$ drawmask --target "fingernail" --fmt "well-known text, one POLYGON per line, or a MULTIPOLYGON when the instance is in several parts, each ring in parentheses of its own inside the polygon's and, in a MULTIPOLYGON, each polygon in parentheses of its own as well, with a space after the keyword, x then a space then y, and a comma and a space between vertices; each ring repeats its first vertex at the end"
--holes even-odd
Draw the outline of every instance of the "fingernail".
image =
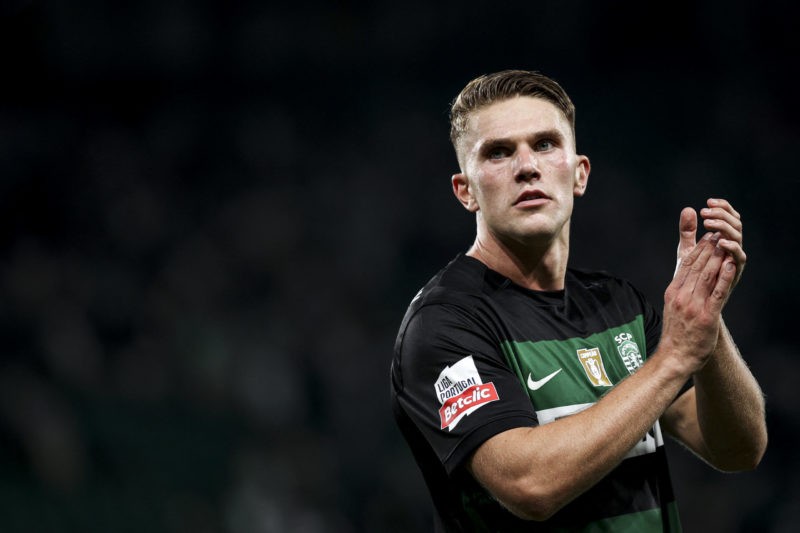
POLYGON ((725 269, 730 272, 731 271, 735 269, 734 264, 730 262, 729 262, 725 264, 725 269))

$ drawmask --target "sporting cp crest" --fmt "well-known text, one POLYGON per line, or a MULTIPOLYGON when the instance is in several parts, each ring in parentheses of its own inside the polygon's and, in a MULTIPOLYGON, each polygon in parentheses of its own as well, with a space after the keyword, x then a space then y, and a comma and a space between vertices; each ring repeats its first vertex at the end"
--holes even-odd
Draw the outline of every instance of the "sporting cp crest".
POLYGON ((610 387, 612 384, 607 375, 604 366, 601 354, 599 348, 591 348, 589 349, 581 349, 577 350, 577 354, 585 371, 588 378, 594 386, 610 387))
POLYGON ((634 340, 632 334, 628 333, 621 333, 613 338, 617 344, 617 349, 629 373, 632 374, 643 364, 642 356, 638 346, 634 340))

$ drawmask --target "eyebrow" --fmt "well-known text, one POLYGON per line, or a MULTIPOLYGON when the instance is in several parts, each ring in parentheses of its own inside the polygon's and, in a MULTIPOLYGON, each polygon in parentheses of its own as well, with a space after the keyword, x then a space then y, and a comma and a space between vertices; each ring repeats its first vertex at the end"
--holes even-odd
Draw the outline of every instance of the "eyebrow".
MULTIPOLYGON (((496 138, 488 138, 478 147, 478 151, 482 151, 500 146, 504 146, 517 143, 514 138, 508 137, 500 137, 496 138)), ((534 132, 534 133, 525 137, 526 138, 539 140, 545 138, 550 138, 560 140, 564 139, 563 133, 557 129, 547 129, 534 132)))

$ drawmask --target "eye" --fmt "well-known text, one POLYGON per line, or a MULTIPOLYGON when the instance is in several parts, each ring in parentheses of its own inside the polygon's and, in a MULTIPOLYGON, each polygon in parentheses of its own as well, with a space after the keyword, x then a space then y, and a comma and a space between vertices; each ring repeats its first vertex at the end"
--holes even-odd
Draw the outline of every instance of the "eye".
POLYGON ((490 149, 487 153, 487 158, 496 160, 504 158, 510 156, 510 150, 505 147, 496 146, 490 149))
POLYGON ((548 139, 542 139, 537 142, 534 147, 535 151, 547 151, 554 148, 556 144, 552 140, 548 139))

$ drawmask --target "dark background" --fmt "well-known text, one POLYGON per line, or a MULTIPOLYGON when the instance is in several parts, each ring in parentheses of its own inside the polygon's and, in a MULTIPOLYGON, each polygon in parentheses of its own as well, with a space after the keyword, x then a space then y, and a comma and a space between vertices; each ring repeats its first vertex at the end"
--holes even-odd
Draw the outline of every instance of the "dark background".
POLYGON ((473 220, 453 199, 448 178, 457 168, 447 136, 447 104, 474 75, 510 67, 541 70, 561 81, 577 105, 579 150, 593 158, 589 194, 577 203, 573 227, 573 265, 610 270, 637 283, 658 306, 674 266, 678 213, 684 205, 700 208, 708 196, 727 197, 744 216, 749 267, 726 312, 727 321, 768 398, 771 445, 758 471, 737 475, 717 474, 671 442, 674 477, 686 531, 790 531, 800 520, 796 347, 798 147, 798 17, 787 1, 609 2, 340 1, 336 2, 5 1, 1 13, 0 204, 0 529, 4 532, 402 532, 430 530, 431 507, 420 476, 390 416, 387 375, 394 336, 408 301, 425 281, 473 239, 473 220))

